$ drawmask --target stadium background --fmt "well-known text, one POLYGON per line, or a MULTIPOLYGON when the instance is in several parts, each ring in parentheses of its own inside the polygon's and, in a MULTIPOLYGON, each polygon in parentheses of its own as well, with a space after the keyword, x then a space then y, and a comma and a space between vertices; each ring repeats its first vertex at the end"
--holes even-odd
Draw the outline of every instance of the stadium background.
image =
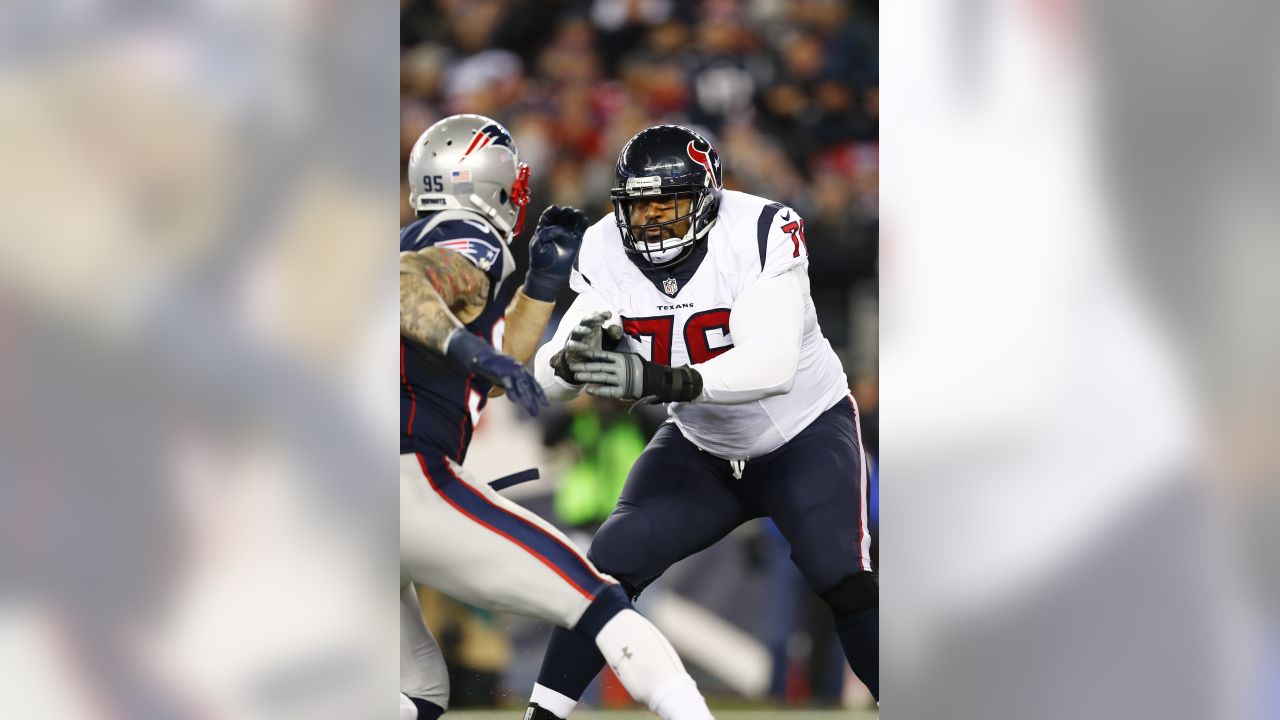
MULTIPOLYGON (((873 532, 878 536, 877 389, 878 101, 876 4, 862 0, 704 0, 596 0, 545 2, 526 0, 405 0, 401 5, 401 178, 413 141, 434 121, 456 112, 481 112, 507 124, 533 174, 528 227, 549 204, 575 205, 594 217, 608 213, 615 155, 629 136, 649 125, 670 122, 692 125, 713 139, 725 167, 725 186, 788 203, 806 218, 812 292, 822 327, 843 361, 860 406, 873 472, 873 532)), ((641 597, 640 608, 664 628, 707 694, 723 705, 863 707, 870 699, 846 668, 822 605, 806 588, 787 558, 786 544, 768 522, 746 525, 719 545, 676 566, 641 597)), ((467 465, 481 477, 495 477, 536 465, 543 480, 514 488, 507 494, 561 526, 585 546, 593 529, 607 515, 628 467, 662 417, 584 398, 532 420, 518 417, 508 402, 491 402, 479 425, 467 465)), ((424 611, 450 662, 454 708, 501 706, 522 701, 535 678, 547 635, 546 626, 521 618, 492 615, 423 591, 424 611)), ((593 705, 626 707, 626 693, 607 676, 588 695, 593 705)), ((511 245, 523 267, 529 230, 511 245)), ((410 219, 403 186, 401 221, 410 219)))

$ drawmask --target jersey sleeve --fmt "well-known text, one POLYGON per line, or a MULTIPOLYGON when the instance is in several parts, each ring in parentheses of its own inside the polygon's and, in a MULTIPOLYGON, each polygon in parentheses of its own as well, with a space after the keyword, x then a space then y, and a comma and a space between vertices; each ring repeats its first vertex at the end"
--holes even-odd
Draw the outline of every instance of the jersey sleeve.
POLYGON ((597 268, 600 261, 601 243, 606 241, 598 223, 587 229, 581 247, 572 267, 569 280, 569 286, 576 294, 601 294, 601 289, 594 284, 606 279, 597 268))
POLYGON ((594 292, 594 289, 589 280, 580 270, 576 265, 571 271, 569 281, 569 285, 572 290, 579 295, 594 292))
POLYGON ((772 278, 799 267, 807 269, 808 253, 804 233, 804 221, 796 211, 779 203, 772 203, 762 208, 756 226, 759 278, 772 278))
POLYGON ((797 265, 792 264, 793 271, 769 278, 760 278, 739 294, 729 319, 729 328, 735 345, 727 351, 695 366, 702 376, 704 387, 696 402, 733 405, 759 400, 792 391, 798 367, 804 322, 804 296, 803 279, 797 265))
POLYGON ((483 272, 490 275, 494 269, 501 270, 502 242, 492 231, 479 221, 450 220, 441 223, 426 233, 418 233, 407 238, 402 238, 401 250, 417 251, 434 246, 452 251, 464 256, 483 272))
POLYGON ((432 233, 435 237, 432 245, 459 253, 468 259, 483 272, 489 273, 500 263, 502 242, 489 233, 472 228, 470 223, 449 223, 432 233))

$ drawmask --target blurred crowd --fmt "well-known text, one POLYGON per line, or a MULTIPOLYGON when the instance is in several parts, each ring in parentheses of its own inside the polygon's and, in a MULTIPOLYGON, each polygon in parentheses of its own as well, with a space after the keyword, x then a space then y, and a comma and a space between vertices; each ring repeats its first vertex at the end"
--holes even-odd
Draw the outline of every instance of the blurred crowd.
POLYGON ((655 0, 403 0, 401 24, 401 153, 403 165, 416 138, 433 122, 452 113, 471 112, 493 116, 508 125, 533 173, 532 219, 549 204, 576 205, 596 217, 607 212, 617 152, 632 134, 651 125, 668 122, 692 125, 708 135, 720 152, 727 186, 789 204, 806 217, 814 295, 825 332, 845 357, 867 333, 853 299, 860 289, 874 299, 878 221, 878 109, 876 4, 865 0, 709 0, 698 2, 655 0))
MULTIPOLYGON (((594 218, 609 213, 616 155, 628 138, 645 127, 663 123, 688 124, 709 137, 720 153, 727 187, 785 202, 805 216, 812 292, 824 332, 841 356, 861 406, 869 453, 877 451, 878 93, 877 4, 864 0, 551 0, 404 0, 401 5, 401 178, 413 143, 431 123, 461 111, 489 115, 507 124, 532 172, 531 220, 550 204, 579 206, 594 218)), ((810 595, 787 559, 786 543, 772 526, 764 522, 728 539, 712 562, 727 569, 736 594, 767 588, 753 612, 734 617, 709 594, 692 598, 739 625, 751 626, 772 667, 755 692, 779 699, 839 704, 845 669, 824 611, 806 599, 810 595)), ((584 396, 571 405, 551 409, 540 425, 546 450, 535 460, 555 485, 553 493, 520 500, 585 541, 613 508, 628 470, 662 419, 584 396)), ((507 651, 491 615, 428 594, 423 606, 447 639, 456 703, 483 704, 524 688, 520 657, 540 653, 546 630, 513 631, 507 651), (521 651, 522 635, 533 640, 521 651)), ((531 432, 527 425, 496 428, 492 416, 477 429, 476 458, 491 441, 509 449, 512 433, 531 432)), ((681 594, 697 593, 675 568, 665 580, 681 594)), ((606 677, 599 700, 607 705, 618 693, 606 677)), ((523 265, 526 244, 521 237, 511 246, 523 265)), ((401 222, 411 219, 404 187, 401 222)))

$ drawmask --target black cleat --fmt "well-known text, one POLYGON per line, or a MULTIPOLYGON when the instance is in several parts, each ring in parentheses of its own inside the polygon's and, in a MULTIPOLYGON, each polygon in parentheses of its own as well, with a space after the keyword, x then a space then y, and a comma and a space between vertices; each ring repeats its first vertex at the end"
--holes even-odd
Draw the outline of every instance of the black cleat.
POLYGON ((523 720, 563 720, 550 711, 542 708, 535 703, 531 703, 526 711, 523 720))
POLYGON ((443 708, 422 698, 407 696, 417 711, 417 716, 418 720, 438 720, 444 712, 443 708))

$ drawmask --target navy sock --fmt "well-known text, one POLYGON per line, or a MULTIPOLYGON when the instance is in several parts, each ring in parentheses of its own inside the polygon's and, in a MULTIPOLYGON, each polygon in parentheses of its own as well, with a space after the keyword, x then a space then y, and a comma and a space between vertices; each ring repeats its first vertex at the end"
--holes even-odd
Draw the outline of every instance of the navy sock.
POLYGON ((878 607, 872 607, 857 612, 837 622, 836 631, 843 647, 851 669, 868 688, 875 699, 879 700, 878 680, 879 674, 878 637, 879 639, 878 607))
POLYGON ((409 696, 409 698, 417 710, 418 714, 418 720, 438 720, 444 712, 443 708, 428 701, 420 698, 409 696))
POLYGON ((605 660, 593 641, 557 626, 553 630, 537 681, 541 685, 572 699, 579 700, 587 688, 605 665, 605 660))
POLYGON ((602 592, 587 610, 572 631, 557 627, 553 630, 537 681, 541 685, 572 699, 579 700, 586 689, 605 665, 605 661, 595 643, 595 638, 603 626, 619 612, 630 608, 630 603, 622 589, 615 585, 602 592))

